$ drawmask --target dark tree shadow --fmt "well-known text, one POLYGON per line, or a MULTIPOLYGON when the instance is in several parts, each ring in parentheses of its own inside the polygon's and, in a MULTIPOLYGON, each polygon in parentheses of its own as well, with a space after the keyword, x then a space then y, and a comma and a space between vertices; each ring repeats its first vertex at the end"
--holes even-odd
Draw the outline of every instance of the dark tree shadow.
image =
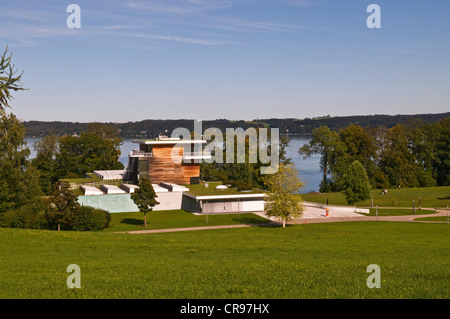
POLYGON ((144 221, 140 219, 132 218, 125 218, 120 221, 120 223, 131 225, 137 225, 142 226, 144 225, 144 221))
MULTIPOLYGON (((259 219, 261 218, 257 218, 246 216, 237 216, 232 218, 233 221, 236 221, 241 224, 250 225, 256 227, 262 227, 275 228, 282 227, 282 223, 272 221, 267 219, 265 220, 259 219)), ((285 226, 288 227, 288 225, 285 226)))

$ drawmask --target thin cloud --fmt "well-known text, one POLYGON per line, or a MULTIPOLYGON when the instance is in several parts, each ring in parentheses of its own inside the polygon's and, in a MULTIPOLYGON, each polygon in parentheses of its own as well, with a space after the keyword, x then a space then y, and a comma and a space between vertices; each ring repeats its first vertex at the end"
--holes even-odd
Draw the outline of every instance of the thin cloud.
POLYGON ((197 38, 177 36, 167 35, 161 35, 146 33, 121 33, 120 36, 136 38, 147 39, 161 40, 168 41, 183 42, 181 43, 195 44, 211 46, 218 46, 222 45, 229 44, 231 43, 222 41, 212 40, 197 38))
POLYGON ((165 1, 129 1, 125 6, 129 8, 141 11, 156 13, 183 14, 190 14, 200 12, 223 9, 231 7, 233 5, 232 1, 224 0, 218 0, 204 1, 198 0, 190 1, 169 0, 165 1))

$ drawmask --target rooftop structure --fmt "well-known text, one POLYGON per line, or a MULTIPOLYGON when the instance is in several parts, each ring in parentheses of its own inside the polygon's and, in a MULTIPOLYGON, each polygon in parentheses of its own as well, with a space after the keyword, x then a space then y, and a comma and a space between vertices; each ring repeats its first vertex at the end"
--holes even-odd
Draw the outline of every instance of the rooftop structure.
POLYGON ((125 194, 126 192, 126 191, 122 189, 117 186, 113 185, 101 185, 100 188, 103 191, 107 194, 125 194))
POLYGON ((143 177, 149 178, 152 182, 158 184, 162 182, 178 184, 185 184, 198 183, 200 175, 200 161, 204 159, 211 158, 211 153, 201 151, 201 146, 206 143, 206 140, 184 140, 177 138, 160 137, 156 139, 138 139, 132 141, 140 145, 138 149, 131 151, 129 155, 128 166, 123 180, 137 182, 143 177), (198 147, 200 150, 196 151, 198 147))
POLYGON ((93 172, 95 176, 96 176, 104 180, 119 180, 123 179, 123 177, 126 171, 124 170, 97 170, 93 172))

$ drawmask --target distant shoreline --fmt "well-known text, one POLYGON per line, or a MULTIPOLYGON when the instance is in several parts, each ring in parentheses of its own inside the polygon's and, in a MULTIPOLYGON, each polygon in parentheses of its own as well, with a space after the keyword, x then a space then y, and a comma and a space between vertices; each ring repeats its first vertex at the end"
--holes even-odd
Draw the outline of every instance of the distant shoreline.
MULTIPOLYGON (((309 136, 314 128, 324 125, 329 127, 332 131, 337 131, 350 125, 355 124, 365 127, 373 128, 378 127, 385 127, 389 128, 398 124, 407 124, 413 121, 420 121, 424 123, 433 123, 445 118, 450 117, 450 112, 445 113, 405 115, 370 115, 333 117, 329 116, 312 118, 298 119, 291 118, 279 119, 274 118, 270 119, 257 119, 252 121, 220 119, 202 121, 203 130, 215 126, 223 131, 227 128, 235 128, 239 127, 246 129, 249 127, 268 127, 280 129, 280 135, 295 136, 309 136)), ((170 132, 179 127, 183 127, 192 131, 193 127, 194 119, 179 119, 175 120, 169 119, 165 120, 157 119, 123 123, 101 122, 108 124, 116 125, 121 138, 153 138, 164 132, 170 132)), ((75 133, 79 134, 86 131, 89 123, 54 121, 22 121, 27 131, 26 138, 47 136, 51 134, 60 135, 71 135, 75 133)))

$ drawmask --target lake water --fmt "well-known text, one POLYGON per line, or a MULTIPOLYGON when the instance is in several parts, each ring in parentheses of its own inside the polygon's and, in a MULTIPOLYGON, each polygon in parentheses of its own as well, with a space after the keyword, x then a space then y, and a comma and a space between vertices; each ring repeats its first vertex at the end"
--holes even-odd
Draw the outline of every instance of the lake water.
MULTIPOLYGON (((305 193, 313 191, 318 191, 322 176, 319 163, 320 157, 316 155, 314 155, 304 160, 298 153, 298 149, 303 145, 306 144, 310 141, 311 137, 305 136, 296 136, 294 137, 290 137, 290 142, 286 151, 286 156, 292 159, 292 161, 295 165, 300 177, 305 183, 302 193, 305 193)), ((129 152, 139 147, 129 139, 125 139, 121 149, 121 155, 119 159, 125 166, 127 165, 129 152)), ((31 152, 30 158, 34 158, 35 154, 33 143, 39 141, 39 138, 25 138, 31 152)))

